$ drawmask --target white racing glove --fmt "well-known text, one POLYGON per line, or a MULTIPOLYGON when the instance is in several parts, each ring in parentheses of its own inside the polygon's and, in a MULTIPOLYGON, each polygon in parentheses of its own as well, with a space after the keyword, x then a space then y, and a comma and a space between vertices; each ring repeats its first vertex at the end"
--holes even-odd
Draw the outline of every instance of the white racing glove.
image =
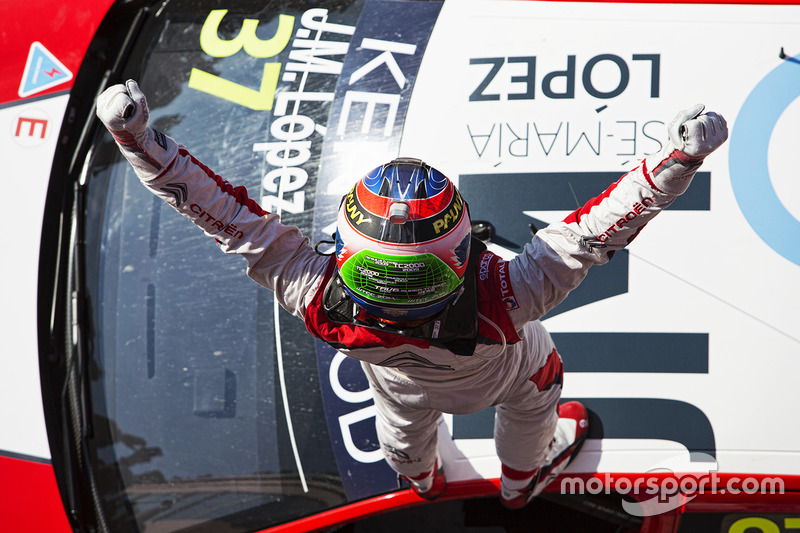
POLYGON ((162 170, 168 166, 177 154, 178 146, 172 139, 149 127, 149 109, 145 97, 134 80, 128 80, 124 85, 120 84, 109 87, 98 97, 96 108, 97 115, 115 139, 122 153, 131 164, 141 180, 150 180, 161 174, 162 170))
POLYGON ((683 193, 688 187, 694 174, 702 163, 703 159, 724 143, 728 137, 728 131, 725 119, 715 112, 702 113, 706 106, 699 104, 679 112, 668 126, 669 139, 661 151, 647 157, 645 163, 656 187, 666 193, 677 196, 683 193))

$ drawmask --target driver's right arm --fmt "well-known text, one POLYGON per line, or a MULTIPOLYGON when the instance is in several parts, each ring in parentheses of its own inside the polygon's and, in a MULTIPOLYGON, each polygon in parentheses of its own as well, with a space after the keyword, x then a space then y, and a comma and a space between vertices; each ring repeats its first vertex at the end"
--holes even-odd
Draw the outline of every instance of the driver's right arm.
POLYGON ((187 149, 169 137, 149 128, 149 111, 145 97, 134 80, 108 88, 97 100, 97 114, 114 138, 122 154, 130 163, 143 185, 215 239, 225 253, 242 255, 248 263, 247 272, 257 283, 275 291, 279 301, 286 309, 300 317, 304 315, 306 306, 317 289, 329 259, 315 253, 297 228, 281 224, 277 214, 265 212, 247 193, 244 186, 234 187, 192 156, 187 149))

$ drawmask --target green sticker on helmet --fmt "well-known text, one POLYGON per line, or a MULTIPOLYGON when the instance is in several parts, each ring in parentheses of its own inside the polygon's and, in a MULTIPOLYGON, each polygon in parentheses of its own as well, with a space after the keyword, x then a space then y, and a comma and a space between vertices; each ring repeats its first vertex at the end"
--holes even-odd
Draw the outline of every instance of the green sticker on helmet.
POLYGON ((348 259, 340 268, 340 274, 347 287, 356 294, 373 303, 403 306, 412 306, 425 305, 438 300, 448 295, 458 288, 460 280, 456 273, 435 255, 428 253, 405 256, 384 254, 367 250, 361 250, 348 259))

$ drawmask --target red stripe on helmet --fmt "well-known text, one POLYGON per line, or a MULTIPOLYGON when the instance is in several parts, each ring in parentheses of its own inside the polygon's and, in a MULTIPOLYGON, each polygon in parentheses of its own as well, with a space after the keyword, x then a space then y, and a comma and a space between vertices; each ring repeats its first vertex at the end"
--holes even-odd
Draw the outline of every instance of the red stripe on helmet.
POLYGON ((455 188, 449 180, 444 189, 438 194, 430 198, 418 199, 397 199, 380 196, 372 192, 363 184, 363 180, 359 180, 356 186, 356 195, 361 206, 371 213, 384 218, 388 215, 389 207, 392 203, 399 202, 407 203, 410 207, 409 219, 413 220, 431 217, 436 215, 448 206, 453 196, 455 188))

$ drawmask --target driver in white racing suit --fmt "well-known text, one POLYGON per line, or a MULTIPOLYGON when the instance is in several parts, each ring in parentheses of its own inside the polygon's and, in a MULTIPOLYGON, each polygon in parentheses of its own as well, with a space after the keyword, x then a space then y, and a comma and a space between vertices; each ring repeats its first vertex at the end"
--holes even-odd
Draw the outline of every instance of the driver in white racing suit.
POLYGON ((698 105, 679 113, 668 127, 669 138, 660 152, 650 155, 611 186, 562 220, 537 232, 519 255, 505 262, 471 237, 468 207, 448 178, 419 160, 400 158, 376 169, 358 181, 339 207, 335 256, 319 255, 297 228, 281 225, 278 215, 264 211, 241 186, 236 188, 194 158, 187 149, 149 126, 148 103, 134 80, 108 88, 97 100, 97 113, 145 186, 215 239, 225 253, 242 255, 248 263, 247 275, 275 293, 280 305, 304 321, 310 333, 363 364, 377 407, 376 430, 387 461, 422 498, 433 499, 445 492, 446 480, 437 449, 437 423, 442 413, 465 414, 496 406, 495 443, 501 465, 501 502, 512 510, 524 506, 564 469, 588 435, 588 412, 578 401, 559 404, 563 374, 562 363, 551 338, 538 319, 564 299, 584 278, 590 265, 602 265, 634 239, 647 223, 686 190, 703 159, 727 140, 727 125, 721 116, 698 105))

